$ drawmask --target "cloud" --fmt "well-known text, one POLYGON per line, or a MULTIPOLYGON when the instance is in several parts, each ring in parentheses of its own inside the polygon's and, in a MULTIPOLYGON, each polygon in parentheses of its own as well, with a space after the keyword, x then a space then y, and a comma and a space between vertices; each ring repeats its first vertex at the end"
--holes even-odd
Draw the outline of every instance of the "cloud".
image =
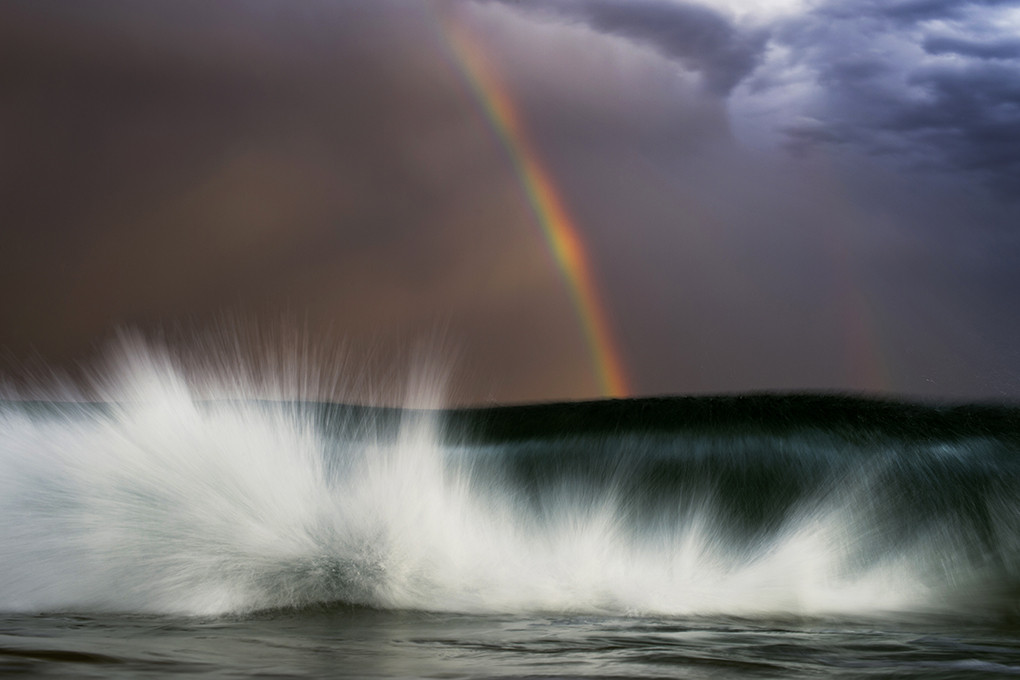
POLYGON ((804 11, 778 13, 766 24, 739 23, 726 13, 704 3, 661 0, 537 0, 525 4, 500 0, 479 0, 484 3, 495 2, 540 16, 580 23, 592 30, 645 46, 701 75, 706 91, 730 100, 737 127, 754 128, 799 155, 823 148, 867 155, 909 172, 921 171, 976 180, 1003 196, 1016 195, 1020 182, 1020 138, 1012 131, 1020 128, 1020 44, 1015 3, 998 0, 825 0, 804 11))
POLYGON ((993 59, 1014 60, 1020 58, 1020 39, 1013 38, 988 41, 984 41, 946 36, 931 36, 926 38, 923 43, 924 50, 930 54, 937 55, 956 55, 984 60, 993 59))
MULTIPOLYGON (((508 157, 444 44, 441 3, 371 0, 302 4, 273 0, 127 3, 97 0, 84 15, 70 6, 8 3, 0 13, 0 76, 8 86, 0 102, 0 288, 10 291, 0 318, 0 373, 5 350, 69 362, 114 324, 159 328, 180 322, 183 335, 228 308, 265 319, 285 309, 315 336, 341 337, 370 380, 400 380, 408 346, 437 334, 457 349, 450 397, 462 402, 591 397, 599 393, 576 313, 508 157)), ((992 386, 1016 394, 1015 305, 1018 204, 992 201, 954 180, 961 173, 1008 178, 1017 152, 1010 133, 1016 95, 1007 18, 994 4, 854 2, 797 10, 729 20, 725 0, 711 0, 716 10, 688 2, 536 0, 524 3, 466 0, 449 8, 484 49, 579 230, 636 390, 644 393, 766 389, 877 389, 884 384, 874 369, 883 349, 896 371, 888 388, 931 395, 988 395, 992 386), (745 118, 754 102, 771 107, 767 124, 800 152, 846 148, 896 162, 884 167, 869 160, 839 168, 771 153, 750 153, 736 144, 726 114, 745 118), (940 168, 952 180, 939 184, 890 167, 940 168), (861 322, 872 320, 883 333, 856 348, 861 322)))
MULTIPOLYGON (((571 20, 579 21, 599 32, 614 35, 653 48, 666 57, 702 74, 706 89, 724 96, 755 67, 766 41, 766 35, 760 31, 747 31, 738 27, 722 14, 701 4, 682 2, 663 2, 659 0, 541 0, 526 4, 529 10, 541 9, 571 20)), ((518 3, 506 3, 519 8, 518 3)))
POLYGON ((921 144, 932 147, 945 163, 958 170, 976 174, 1007 196, 1020 187, 1020 113, 1020 71, 1014 66, 977 63, 957 67, 924 69, 913 75, 913 82, 930 92, 930 100, 923 103, 907 103, 888 117, 886 129, 900 132, 921 144))
POLYGON ((1015 8, 1004 2, 965 2, 932 0, 888 3, 871 0, 842 1, 823 4, 814 10, 773 27, 773 37, 761 66, 747 81, 734 108, 737 114, 766 116, 786 138, 787 147, 802 153, 814 148, 844 148, 887 160, 902 169, 921 170, 976 179, 1003 196, 1015 196, 1020 183, 1020 114, 1020 41, 1016 37, 1018 19, 1015 8))

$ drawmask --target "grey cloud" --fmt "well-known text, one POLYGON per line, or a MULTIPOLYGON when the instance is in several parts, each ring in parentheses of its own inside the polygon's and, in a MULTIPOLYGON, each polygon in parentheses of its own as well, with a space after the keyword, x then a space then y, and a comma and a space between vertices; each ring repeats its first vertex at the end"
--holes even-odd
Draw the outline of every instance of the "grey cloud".
POLYGON ((507 5, 583 23, 595 30, 646 45, 702 75, 707 90, 724 97, 760 67, 769 41, 792 48, 797 64, 814 73, 820 96, 802 114, 810 123, 782 124, 790 148, 800 153, 820 145, 840 145, 897 162, 903 166, 945 172, 963 172, 1006 194, 1017 193, 1019 156, 1011 129, 1020 129, 1020 116, 1014 84, 1020 81, 1020 41, 1010 35, 950 34, 936 19, 963 24, 1011 3, 996 0, 841 0, 828 2, 811 11, 765 29, 745 30, 711 8, 696 4, 655 0, 536 0, 527 4, 497 0, 507 5), (929 63, 948 53, 962 58, 965 63, 929 63))
POLYGON ((820 145, 846 145, 874 156, 882 156, 905 167, 971 176, 1005 197, 1016 197, 1020 182, 1020 86, 1020 42, 1013 36, 966 31, 970 22, 985 17, 998 2, 951 3, 934 1, 881 4, 869 1, 832 5, 796 19, 783 29, 780 39, 797 52, 799 64, 813 71, 819 92, 806 113, 811 122, 786 126, 789 146, 799 152, 820 145), (949 34, 932 19, 954 19, 957 33, 949 34), (887 23, 890 17, 902 23, 898 28, 887 23), (987 39, 975 39, 976 34, 987 35, 987 39))
MULTIPOLYGON (((744 32, 715 10, 693 3, 662 2, 658 0, 584 0, 580 2, 569 0, 540 0, 527 4, 528 9, 542 9, 570 19, 582 22, 597 31, 618 36, 652 47, 665 56, 701 73, 709 90, 725 96, 756 66, 768 38, 764 32, 744 32)), ((506 3, 521 8, 520 3, 506 3)))
POLYGON ((813 148, 822 144, 837 145, 851 143, 854 139, 845 126, 841 126, 818 124, 801 124, 787 127, 784 131, 786 138, 784 148, 795 156, 803 156, 813 148))
POLYGON ((973 9, 986 7, 1007 6, 1013 4, 1015 0, 906 0, 898 2, 884 2, 880 0, 872 0, 871 4, 887 16, 909 21, 933 19, 964 12, 973 9))
POLYGON ((917 74, 913 80, 932 94, 932 100, 921 105, 905 106, 890 117, 886 127, 911 135, 939 149, 947 162, 962 170, 976 173, 1005 194, 1015 193, 1020 184, 1020 99, 1020 83, 1015 69, 1001 66, 976 65, 967 69, 934 69, 917 74))
POLYGON ((856 2, 842 2, 820 6, 819 13, 829 16, 844 17, 879 16, 897 23, 906 24, 960 15, 969 11, 986 7, 1005 6, 1013 4, 1014 0, 860 0, 856 2))
POLYGON ((951 54, 982 59, 1002 59, 1007 60, 1020 58, 1020 39, 1006 39, 988 42, 957 38, 946 36, 932 36, 924 39, 923 46, 926 52, 937 55, 951 54))

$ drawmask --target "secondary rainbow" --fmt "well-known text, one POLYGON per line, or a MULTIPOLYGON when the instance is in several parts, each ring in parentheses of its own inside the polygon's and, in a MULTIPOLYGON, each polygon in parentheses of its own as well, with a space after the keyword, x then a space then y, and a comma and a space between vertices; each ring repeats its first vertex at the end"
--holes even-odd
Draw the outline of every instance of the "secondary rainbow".
POLYGON ((483 51, 468 32, 451 19, 441 20, 445 37, 458 68, 463 75, 491 126, 508 154, 549 248, 566 283, 585 336, 603 394, 612 397, 625 397, 629 392, 621 355, 614 341, 612 330, 600 298, 597 285, 583 241, 549 173, 542 165, 540 157, 529 140, 523 122, 509 95, 486 58, 483 51))

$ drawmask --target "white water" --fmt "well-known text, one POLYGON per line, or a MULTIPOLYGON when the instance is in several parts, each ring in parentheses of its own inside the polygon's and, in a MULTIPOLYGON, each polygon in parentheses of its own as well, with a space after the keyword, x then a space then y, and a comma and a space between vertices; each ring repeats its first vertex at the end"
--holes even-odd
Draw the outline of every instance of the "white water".
POLYGON ((709 503, 680 525, 654 528, 639 535, 621 519, 624 513, 614 496, 567 485, 542 515, 526 510, 514 490, 471 473, 471 450, 444 450, 433 436, 433 424, 416 422, 391 442, 337 442, 295 413, 250 403, 200 403, 168 360, 136 351, 103 395, 119 404, 106 414, 82 405, 33 414, 18 405, 0 406, 0 611, 124 611, 209 615, 340 600, 382 607, 479 612, 567 611, 642 614, 863 614, 948 608, 947 593, 968 577, 949 551, 937 552, 953 538, 925 536, 892 555, 857 559, 869 529, 851 509, 861 500, 850 493, 812 504, 793 516, 774 541, 736 551, 720 539, 709 503))

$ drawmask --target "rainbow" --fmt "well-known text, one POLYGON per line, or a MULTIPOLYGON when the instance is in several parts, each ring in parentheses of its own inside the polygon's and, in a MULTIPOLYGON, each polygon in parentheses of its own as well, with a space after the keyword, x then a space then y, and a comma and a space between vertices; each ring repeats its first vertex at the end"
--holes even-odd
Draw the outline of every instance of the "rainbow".
POLYGON ((583 241, 548 171, 544 168, 539 155, 529 140, 523 122, 507 91, 488 62, 482 49, 467 31, 451 19, 441 19, 445 40, 455 63, 509 157, 549 249, 565 281, 582 327, 603 394, 610 397, 626 397, 629 392, 625 371, 604 307, 601 303, 597 285, 583 241))

